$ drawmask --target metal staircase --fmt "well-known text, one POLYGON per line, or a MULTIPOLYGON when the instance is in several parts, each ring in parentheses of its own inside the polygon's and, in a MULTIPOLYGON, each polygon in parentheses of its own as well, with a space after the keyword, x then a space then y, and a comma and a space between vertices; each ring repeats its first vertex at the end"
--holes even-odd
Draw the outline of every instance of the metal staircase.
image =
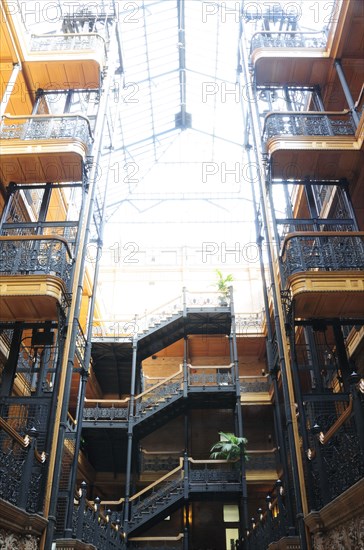
POLYGON ((200 408, 207 404, 211 406, 216 400, 216 394, 219 394, 219 405, 232 406, 236 398, 236 385, 234 364, 207 367, 194 367, 190 365, 181 366, 177 372, 152 386, 133 398, 127 398, 122 400, 108 399, 86 399, 83 414, 83 428, 96 428, 105 427, 127 429, 129 420, 140 436, 145 435, 171 418, 178 416, 185 407, 195 402, 200 408))
POLYGON ((175 404, 183 395, 183 373, 181 367, 178 372, 160 382, 136 397, 134 407, 134 414, 132 418, 134 425, 140 424, 145 420, 157 414, 161 411, 175 404))
POLYGON ((220 494, 225 499, 237 498, 241 491, 241 477, 240 470, 236 463, 223 460, 195 460, 185 455, 180 458, 180 464, 170 472, 131 497, 125 504, 124 531, 128 534, 138 531, 141 527, 145 528, 157 522, 168 515, 178 507, 184 499, 189 500, 194 495, 203 496, 220 494))
POLYGON ((184 488, 182 467, 179 466, 160 481, 146 488, 145 492, 141 492, 130 500, 130 520, 126 523, 127 527, 123 526, 127 533, 134 531, 149 523, 157 521, 168 514, 182 501, 184 493, 184 488))

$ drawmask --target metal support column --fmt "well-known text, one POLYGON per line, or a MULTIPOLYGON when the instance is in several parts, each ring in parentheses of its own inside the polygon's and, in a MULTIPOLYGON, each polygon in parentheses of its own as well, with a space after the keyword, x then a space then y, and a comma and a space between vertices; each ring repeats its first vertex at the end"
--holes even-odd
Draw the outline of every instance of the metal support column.
MULTIPOLYGON (((236 402, 237 434, 238 437, 244 437, 243 423, 241 401, 241 395, 239 379, 239 366, 236 333, 236 328, 233 287, 231 285, 229 288, 231 319, 231 331, 232 357, 234 365, 235 388, 236 402)), ((241 494, 240 521, 240 528, 239 539, 244 545, 248 528, 247 484, 246 477, 245 457, 242 454, 240 463, 241 469, 241 494)))
POLYGON ((265 235, 268 245, 267 250, 272 292, 274 316, 279 356, 280 367, 282 375, 282 385, 286 418, 287 431, 291 461, 295 497, 297 512, 297 521, 301 545, 301 550, 309 549, 309 541, 306 536, 306 529, 303 519, 308 510, 300 441, 297 422, 295 415, 295 400, 288 348, 285 338, 284 315, 281 299, 279 279, 274 258, 275 247, 273 243, 273 237, 270 224, 268 219, 269 209, 267 198, 264 192, 263 181, 263 176, 269 168, 261 159, 260 154, 263 149, 261 141, 261 134, 259 122, 259 111, 256 97, 251 88, 251 80, 248 72, 249 62, 248 55, 243 37, 243 28, 241 28, 242 44, 242 54, 241 65, 243 69, 244 83, 247 94, 247 100, 244 105, 248 110, 247 117, 251 125, 251 132, 255 154, 255 163, 259 165, 258 180, 260 198, 265 235))
POLYGON ((355 108, 355 104, 352 97, 350 89, 346 80, 340 60, 336 59, 334 63, 340 82, 342 86, 345 97, 352 115, 355 126, 357 128, 360 122, 360 118, 355 108))
POLYGON ((137 358, 137 338, 134 336, 133 343, 132 368, 131 385, 128 418, 128 435, 127 456, 125 480, 125 499, 123 523, 125 532, 128 533, 129 512, 132 466, 133 435, 133 421, 134 413, 135 393, 137 358))

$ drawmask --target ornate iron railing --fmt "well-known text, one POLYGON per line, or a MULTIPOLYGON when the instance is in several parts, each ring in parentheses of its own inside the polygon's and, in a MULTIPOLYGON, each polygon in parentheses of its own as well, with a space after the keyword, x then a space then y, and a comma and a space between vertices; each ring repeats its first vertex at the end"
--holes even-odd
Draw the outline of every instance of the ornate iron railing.
POLYGON ((154 486, 147 492, 137 498, 131 499, 131 505, 130 509, 131 517, 131 523, 138 523, 141 518, 141 513, 147 514, 148 512, 154 515, 159 509, 164 509, 168 504, 169 499, 175 497, 181 497, 183 490, 183 480, 179 475, 178 479, 169 480, 154 486))
POLYGON ((86 499, 87 485, 83 482, 76 496, 76 504, 73 509, 73 537, 84 542, 93 544, 99 550, 120 550, 125 548, 123 532, 121 528, 121 519, 119 514, 107 510, 105 514, 101 513, 100 508, 100 499, 96 498, 93 504, 86 499))
POLYGON ((266 141, 273 137, 288 136, 334 136, 355 135, 356 128, 350 111, 336 112, 280 112, 268 113, 265 118, 265 122, 263 132, 263 140, 266 141))
POLYGON ((239 462, 231 462, 224 460, 195 460, 189 457, 188 462, 188 481, 190 489, 193 489, 193 485, 208 484, 217 484, 216 490, 221 491, 226 491, 228 485, 236 485, 240 486, 241 482, 241 474, 239 462))
POLYGON ((23 437, 12 427, 10 423, 0 417, 0 497, 7 501, 32 513, 37 513, 42 511, 43 503, 43 491, 39 489, 42 487, 46 473, 44 464, 46 460, 45 452, 39 453, 37 449, 37 440, 38 432, 34 427, 26 431, 23 437))
POLYGON ((129 412, 129 398, 123 400, 90 400, 86 399, 83 411, 83 421, 106 421, 110 422, 117 421, 127 423, 129 412), (95 403, 95 407, 91 405, 95 403), (111 404, 111 406, 107 406, 107 404, 111 404))
POLYGON ((144 415, 154 412, 162 407, 170 401, 174 397, 178 397, 182 395, 183 387, 183 375, 181 367, 178 372, 167 378, 135 397, 135 402, 134 417, 137 419, 144 415))
POLYGON ((246 538, 246 544, 247 550, 259 550, 268 548, 269 544, 277 541, 284 537, 294 533, 294 529, 289 524, 288 515, 285 503, 285 496, 282 482, 278 479, 271 493, 267 495, 264 509, 259 507, 257 510, 257 517, 252 517, 246 538))
POLYGON ((130 414, 135 423, 156 412, 168 404, 171 399, 180 397, 182 394, 182 385, 183 381, 182 368, 179 371, 151 387, 144 392, 136 396, 134 400, 134 407, 130 410, 131 398, 126 398, 122 400, 106 399, 86 399, 83 414, 83 420, 94 421, 116 421, 127 422, 130 414))
POLYGON ((106 44, 104 38, 100 35, 96 33, 68 33, 66 34, 38 35, 36 34, 31 34, 30 49, 31 52, 44 52, 59 51, 66 52, 73 51, 96 50, 102 50, 106 55, 106 44))
POLYGON ((196 366, 188 365, 188 387, 213 386, 233 386, 235 383, 234 363, 229 365, 217 366, 196 366))
POLYGON ((240 389, 241 393, 254 392, 269 392, 270 384, 269 379, 267 375, 262 375, 260 376, 240 376, 239 379, 240 385, 240 389))
POLYGON ((67 240, 68 243, 71 250, 73 250, 73 245, 76 239, 78 227, 78 223, 74 222, 74 225, 70 225, 68 221, 66 226, 61 223, 57 224, 53 222, 45 222, 43 223, 22 221, 22 222, 7 223, 3 224, 1 232, 2 236, 40 235, 45 236, 53 236, 62 237, 67 240))
POLYGON ((335 400, 327 400, 327 396, 323 395, 313 402, 307 402, 305 407, 308 429, 308 435, 310 448, 306 451, 309 459, 309 482, 312 488, 312 497, 311 508, 320 509, 327 503, 333 500, 358 481, 364 476, 364 457, 361 451, 358 433, 359 427, 356 423, 353 413, 351 400, 340 394, 335 396, 335 400))
POLYGON ((79 139, 88 147, 90 146, 93 138, 90 123, 87 117, 77 114, 49 115, 35 115, 13 116, 5 113, 2 118, 0 126, 0 139, 38 140, 45 139, 53 140, 72 139, 79 139))
POLYGON ((7 422, 14 430, 20 434, 25 434, 34 428, 37 430, 37 443, 38 447, 43 449, 46 447, 47 431, 47 424, 49 416, 51 399, 52 395, 49 393, 38 397, 34 396, 28 397, 2 397, 0 407, 0 417, 6 418, 7 422))
POLYGON ((89 365, 85 365, 85 360, 84 362, 87 342, 85 336, 81 327, 78 321, 77 322, 76 344, 76 356, 79 362, 80 366, 87 370, 88 366, 89 365))
POLYGON ((276 222, 279 227, 279 231, 282 241, 289 233, 306 231, 308 232, 321 231, 325 232, 330 231, 344 231, 351 232, 356 230, 356 223, 351 219, 303 219, 288 218, 284 219, 277 219, 276 222))
POLYGON ((323 270, 324 271, 351 270, 364 270, 364 232, 308 232, 304 233, 290 234, 285 238, 282 250, 281 257, 284 272, 286 276, 299 272, 323 270))
POLYGON ((248 334, 262 332, 263 330, 264 319, 264 315, 263 310, 259 312, 245 313, 236 313, 235 318, 235 329, 237 334, 248 334))
POLYGON ((327 42, 327 38, 324 31, 309 32, 297 31, 261 31, 254 33, 251 39, 251 53, 258 48, 284 48, 288 49, 293 48, 309 48, 322 49, 326 47, 327 42))
POLYGON ((254 471, 261 470, 265 471, 270 470, 277 470, 278 462, 279 462, 278 457, 277 449, 273 449, 264 451, 266 450, 247 451, 246 471, 254 471))
POLYGON ((181 458, 178 468, 177 467, 161 478, 130 498, 129 519, 129 528, 133 529, 147 521, 152 517, 162 511, 175 502, 182 498, 184 486, 183 473, 183 459, 181 458))
POLYGON ((0 275, 27 275, 32 274, 53 275, 61 278, 67 287, 70 282, 73 261, 71 252, 65 239, 58 237, 51 236, 47 237, 43 236, 16 236, 8 237, 0 236, 0 275))
POLYGON ((180 464, 180 459, 183 455, 183 450, 179 451, 154 452, 141 449, 140 452, 140 461, 139 468, 141 473, 154 472, 166 472, 170 471, 175 468, 180 464))

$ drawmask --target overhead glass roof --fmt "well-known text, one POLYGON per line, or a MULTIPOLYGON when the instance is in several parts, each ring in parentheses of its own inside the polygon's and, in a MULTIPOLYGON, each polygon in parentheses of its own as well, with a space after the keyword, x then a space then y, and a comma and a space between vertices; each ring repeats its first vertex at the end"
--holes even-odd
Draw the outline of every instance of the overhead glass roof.
POLYGON ((235 12, 223 23, 218 4, 195 1, 162 0, 158 2, 151 0, 132 3, 129 11, 119 14, 119 29, 122 47, 123 65, 123 89, 118 89, 117 115, 118 129, 113 155, 126 185, 120 194, 120 186, 115 194, 110 186, 107 215, 112 218, 127 201, 132 202, 139 212, 147 209, 146 202, 155 204, 174 199, 206 200, 219 195, 226 201, 226 194, 233 193, 232 198, 236 196, 240 179, 237 174, 243 157, 241 138, 243 130, 237 74, 237 61, 240 2, 234 2, 235 12), (227 172, 234 170, 234 174, 221 180, 221 168, 227 172), (144 205, 139 207, 144 195, 144 205))

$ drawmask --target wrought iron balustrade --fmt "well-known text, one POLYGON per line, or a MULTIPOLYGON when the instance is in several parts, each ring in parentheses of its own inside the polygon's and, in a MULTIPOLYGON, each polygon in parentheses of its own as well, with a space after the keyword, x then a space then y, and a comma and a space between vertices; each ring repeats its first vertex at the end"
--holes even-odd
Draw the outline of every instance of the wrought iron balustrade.
POLYGON ((260 393, 261 392, 269 392, 270 383, 269 379, 267 375, 261 376, 239 376, 240 389, 241 393, 254 392, 260 393))
POLYGON ((37 513, 42 511, 43 505, 43 491, 40 489, 44 482, 46 473, 45 464, 46 457, 44 453, 39 453, 37 449, 37 440, 38 432, 34 427, 28 430, 24 431, 22 435, 7 421, 0 417, 0 498, 22 508, 31 513, 37 513))
POLYGON ((188 387, 211 386, 219 387, 228 386, 233 386, 235 383, 234 363, 229 365, 219 366, 196 366, 188 365, 188 387))
POLYGON ((246 313, 237 313, 235 317, 235 328, 237 334, 248 334, 262 332, 263 330, 264 319, 264 315, 262 311, 258 312, 246 313))
POLYGON ((174 397, 182 395, 182 390, 183 378, 182 369, 180 368, 178 372, 165 379, 149 389, 135 397, 135 403, 134 416, 139 419, 143 414, 147 414, 149 412, 154 412, 159 408, 164 406, 170 400, 174 397))
POLYGON ((41 397, 2 397, 0 405, 0 417, 5 418, 12 429, 21 434, 26 434, 34 427, 37 431, 37 445, 39 449, 45 449, 47 436, 47 426, 50 410, 51 394, 46 394, 41 397))
POLYGON ((282 241, 289 233, 306 231, 308 232, 321 231, 325 232, 330 231, 344 231, 351 232, 356 230, 356 223, 351 219, 323 219, 319 218, 311 219, 306 219, 286 218, 284 219, 277 219, 276 222, 279 227, 279 231, 282 241))
POLYGON ((72 528, 73 526, 73 537, 84 542, 93 544, 99 550, 120 550, 125 548, 123 532, 121 528, 121 515, 109 510, 105 513, 101 513, 100 508, 100 499, 96 498, 93 504, 86 499, 87 484, 83 482, 75 498, 76 504, 73 509, 72 528))
POLYGON ((258 48, 285 48, 289 49, 300 48, 309 48, 322 49, 326 47, 327 42, 327 38, 324 31, 309 32, 299 31, 260 31, 253 34, 251 41, 251 53, 258 48))
POLYGON ((263 132, 263 140, 267 141, 272 137, 291 136, 354 136, 356 131, 356 127, 350 111, 336 112, 288 112, 277 112, 266 114, 263 132))
POLYGON ((106 44, 104 39, 100 34, 94 33, 67 33, 65 34, 40 35, 34 34, 31 35, 30 48, 30 52, 50 52, 59 51, 66 52, 73 51, 96 50, 102 50, 106 55, 106 44))
POLYGON ((364 457, 360 447, 360 443, 358 431, 360 427, 356 422, 351 400, 346 399, 343 395, 337 395, 335 401, 325 401, 325 396, 305 404, 305 410, 309 428, 308 435, 310 448, 308 453, 309 461, 309 477, 313 490, 311 508, 319 509, 340 495, 364 476, 364 457))
MULTIPOLYGON (((260 550, 268 548, 271 543, 279 541, 283 537, 294 534, 294 527, 289 525, 288 515, 285 500, 283 485, 278 479, 271 493, 267 495, 264 508, 258 508, 256 519, 252 516, 246 539, 246 546, 247 550, 260 550)), ((296 549, 296 546, 291 547, 296 549)))
POLYGON ((0 275, 30 275, 34 274, 49 275, 53 275, 62 279, 68 288, 71 278, 71 273, 73 262, 72 255, 66 240, 60 237, 51 236, 47 237, 43 236, 12 236, 10 237, 0 236, 0 275))
POLYGON ((45 140, 80 139, 87 147, 91 146, 93 138, 90 123, 86 116, 75 114, 49 115, 35 115, 13 116, 5 113, 2 118, 0 125, 0 139, 39 140, 45 140))
POLYGON ((87 342, 83 331, 79 322, 78 320, 77 322, 76 343, 76 356, 80 364, 80 366, 87 370, 88 366, 89 365, 85 365, 85 360, 84 362, 87 342))
POLYGON ((129 414, 129 398, 122 401, 114 400, 92 400, 86 399, 83 411, 83 421, 107 421, 111 422, 114 421, 127 422, 129 414), (92 406, 95 402, 95 406, 92 406))
POLYGON ((184 481, 182 477, 182 461, 180 461, 180 465, 168 474, 162 477, 159 481, 152 484, 130 498, 129 518, 129 526, 125 529, 134 528, 146 522, 157 514, 162 512, 174 503, 181 499, 183 495, 184 481))
POLYGON ((68 221, 64 226, 62 223, 48 222, 44 222, 40 223, 36 222, 31 222, 21 221, 23 222, 6 223, 2 225, 1 236, 41 235, 46 236, 55 236, 62 237, 67 240, 69 247, 73 252, 73 245, 76 239, 78 228, 78 223, 76 222, 71 225, 68 221))
POLYGON ((140 473, 153 472, 161 472, 165 471, 167 472, 177 467, 180 463, 180 459, 183 455, 183 451, 172 451, 158 452, 146 451, 145 449, 141 449, 140 454, 140 473))
POLYGON ((290 275, 297 272, 314 271, 360 270, 364 270, 364 245, 363 240, 364 236, 364 232, 325 232, 308 232, 306 233, 290 234, 285 239, 282 250, 281 257, 284 272, 286 276, 290 275))
POLYGON ((193 485, 208 484, 216 484, 216 491, 226 491, 229 485, 240 486, 241 482, 241 474, 239 461, 235 462, 231 462, 224 460, 195 460, 189 457, 188 480, 190 488, 193 488, 193 485))
POLYGON ((249 471, 264 470, 262 471, 272 470, 276 470, 278 465, 278 458, 277 449, 274 449, 266 451, 262 450, 252 451, 247 451, 247 455, 246 470, 249 471))

